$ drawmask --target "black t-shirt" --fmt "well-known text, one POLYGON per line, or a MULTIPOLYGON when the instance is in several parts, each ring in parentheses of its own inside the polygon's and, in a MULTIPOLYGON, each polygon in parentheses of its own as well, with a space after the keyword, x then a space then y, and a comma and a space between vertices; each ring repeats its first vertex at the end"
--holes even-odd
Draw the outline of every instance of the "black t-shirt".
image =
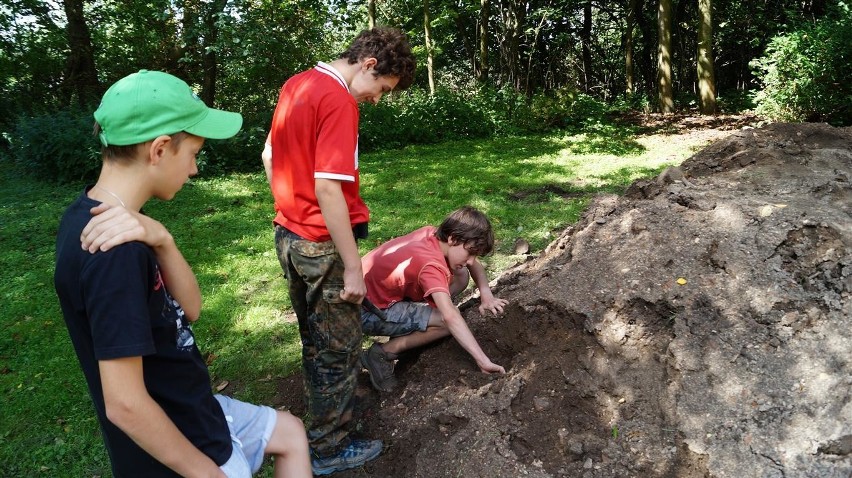
POLYGON ((142 356, 144 380, 148 392, 186 437, 220 466, 231 456, 231 441, 224 415, 211 390, 207 367, 195 344, 193 333, 181 307, 165 288, 154 252, 142 242, 126 243, 104 252, 91 253, 81 249, 80 234, 91 217, 89 209, 99 204, 84 193, 65 211, 58 233, 54 282, 70 337, 87 381, 116 477, 169 477, 177 475, 145 452, 106 418, 98 361, 127 357, 142 356))

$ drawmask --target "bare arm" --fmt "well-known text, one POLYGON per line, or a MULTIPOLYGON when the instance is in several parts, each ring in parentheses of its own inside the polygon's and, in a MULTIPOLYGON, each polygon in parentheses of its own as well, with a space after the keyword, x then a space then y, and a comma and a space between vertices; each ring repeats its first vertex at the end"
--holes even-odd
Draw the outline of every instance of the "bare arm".
POLYGON ((474 260, 472 264, 468 267, 472 278, 480 293, 480 302, 479 311, 481 315, 485 315, 485 311, 489 311, 495 315, 502 313, 504 306, 509 303, 506 299, 495 298, 488 284, 486 271, 482 265, 478 260, 474 260))
POLYGON ((456 340, 472 357, 476 362, 482 372, 487 373, 499 372, 500 373, 505 373, 505 369, 501 366, 493 363, 481 348, 477 341, 470 330, 458 309, 453 303, 449 294, 442 292, 432 293, 432 298, 436 305, 438 310, 451 334, 456 340))
POLYGON ((135 241, 140 241, 151 247, 156 254, 163 280, 172 296, 180 303, 188 320, 195 321, 199 317, 202 303, 201 294, 195 275, 178 248, 171 234, 161 223, 140 213, 120 207, 101 204, 91 210, 93 217, 83 230, 81 236, 82 247, 92 253, 99 251, 106 251, 120 244, 135 241))
POLYGON ((157 403, 150 397, 144 383, 141 356, 99 361, 99 366, 106 409, 107 418, 125 433, 138 445, 156 459, 183 477, 212 477, 221 478, 226 476, 212 460, 193 445, 178 429, 157 403))
POLYGON ((267 137, 261 156, 265 171, 268 182, 271 186, 272 172, 272 153, 271 136, 271 132, 267 137))
POLYGON ((341 298, 351 303, 361 303, 366 293, 366 287, 363 276, 361 261, 356 242, 353 234, 347 205, 339 181, 327 179, 316 179, 315 191, 324 220, 334 243, 344 263, 344 288, 341 292, 341 298))

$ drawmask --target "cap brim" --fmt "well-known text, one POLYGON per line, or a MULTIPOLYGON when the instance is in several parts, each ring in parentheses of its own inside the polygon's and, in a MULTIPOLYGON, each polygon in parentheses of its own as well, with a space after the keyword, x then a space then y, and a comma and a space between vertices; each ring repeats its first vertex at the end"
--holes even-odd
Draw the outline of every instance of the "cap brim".
POLYGON ((238 113, 208 108, 207 115, 200 121, 194 125, 185 129, 186 132, 201 137, 211 139, 224 139, 232 137, 239 131, 242 126, 243 120, 242 115, 238 113))

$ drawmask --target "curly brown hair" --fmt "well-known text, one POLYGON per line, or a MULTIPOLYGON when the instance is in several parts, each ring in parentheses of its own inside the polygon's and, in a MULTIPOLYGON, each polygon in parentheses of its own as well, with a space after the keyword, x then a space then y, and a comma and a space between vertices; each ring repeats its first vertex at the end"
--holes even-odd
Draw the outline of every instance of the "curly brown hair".
POLYGON ((491 223, 485 214, 470 206, 465 206, 449 214, 436 230, 435 235, 441 242, 448 242, 451 237, 454 241, 462 243, 467 251, 476 256, 483 256, 489 254, 494 248, 494 237, 491 223))
POLYGON ((377 27, 370 30, 364 30, 356 37, 346 51, 340 54, 339 58, 347 60, 349 64, 354 64, 366 58, 376 58, 377 63, 374 69, 376 76, 391 76, 400 78, 394 90, 404 90, 413 83, 416 61, 408 42, 407 36, 398 29, 385 27, 377 27))

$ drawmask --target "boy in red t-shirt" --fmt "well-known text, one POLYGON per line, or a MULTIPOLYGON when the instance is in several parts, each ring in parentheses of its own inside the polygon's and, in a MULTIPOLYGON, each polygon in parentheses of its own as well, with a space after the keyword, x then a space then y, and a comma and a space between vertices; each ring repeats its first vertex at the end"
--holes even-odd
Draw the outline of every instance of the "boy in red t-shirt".
POLYGON ((362 259, 368 302, 361 315, 362 329, 366 335, 391 336, 390 340, 382 345, 376 343, 362 353, 362 364, 368 369, 373 386, 380 391, 389 391, 397 384, 393 372, 393 364, 399 353, 452 335, 473 358, 483 373, 506 373, 503 367, 492 362, 479 345, 451 298, 466 289, 471 276, 480 292, 480 313, 501 313, 508 301, 494 297, 489 287, 484 268, 476 257, 492 252, 494 241, 491 225, 486 216, 474 208, 466 206, 450 214, 438 228, 426 226, 401 237, 390 240, 369 253, 362 259))
POLYGON ((338 59, 293 76, 283 85, 273 117, 267 148, 261 155, 275 201, 275 240, 279 260, 289 285, 289 295, 299 323, 308 410, 312 416, 308 431, 314 475, 324 475, 361 465, 381 454, 381 440, 350 440, 348 423, 351 419, 362 335, 359 322, 359 305, 366 293, 356 240, 366 236, 369 211, 359 193, 358 140, 359 102, 377 103, 386 92, 407 88, 413 80, 415 60, 405 35, 396 29, 376 28, 361 33, 338 59))

